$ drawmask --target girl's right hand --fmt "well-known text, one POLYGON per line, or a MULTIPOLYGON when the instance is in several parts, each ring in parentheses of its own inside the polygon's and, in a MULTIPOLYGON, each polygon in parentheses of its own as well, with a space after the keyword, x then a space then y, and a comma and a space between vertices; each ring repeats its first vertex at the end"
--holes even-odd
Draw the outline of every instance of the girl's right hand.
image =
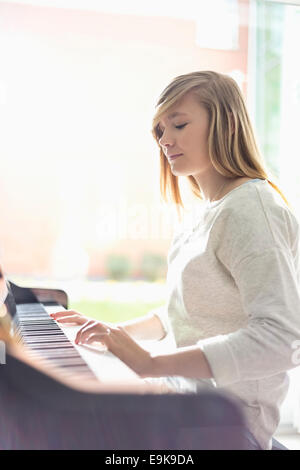
POLYGON ((79 312, 72 310, 63 310, 65 311, 61 311, 50 314, 51 317, 58 322, 63 323, 68 323, 78 325, 82 325, 91 320, 91 318, 85 316, 79 312))

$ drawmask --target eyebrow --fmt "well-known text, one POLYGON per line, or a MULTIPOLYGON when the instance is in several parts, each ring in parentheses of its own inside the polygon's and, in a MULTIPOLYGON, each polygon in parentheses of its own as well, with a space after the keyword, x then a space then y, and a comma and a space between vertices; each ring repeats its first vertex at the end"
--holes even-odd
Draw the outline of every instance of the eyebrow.
POLYGON ((167 117, 171 118, 174 117, 178 115, 187 115, 187 113, 181 112, 175 112, 171 114, 167 117))

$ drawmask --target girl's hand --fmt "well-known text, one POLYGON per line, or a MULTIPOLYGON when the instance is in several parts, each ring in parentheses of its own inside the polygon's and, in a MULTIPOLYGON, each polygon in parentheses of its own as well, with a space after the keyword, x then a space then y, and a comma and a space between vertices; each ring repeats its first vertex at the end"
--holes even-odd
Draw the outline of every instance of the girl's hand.
POLYGON ((89 344, 95 341, 99 341, 106 345, 107 349, 110 351, 126 364, 141 377, 146 377, 153 376, 153 360, 151 354, 138 345, 126 332, 123 327, 108 325, 94 320, 90 320, 83 325, 77 333, 75 340, 75 344, 89 344))
POLYGON ((91 319, 87 317, 76 311, 72 310, 63 310, 65 311, 60 311, 49 315, 55 320, 61 323, 69 323, 77 325, 82 325, 86 323, 86 322, 90 320, 91 319))

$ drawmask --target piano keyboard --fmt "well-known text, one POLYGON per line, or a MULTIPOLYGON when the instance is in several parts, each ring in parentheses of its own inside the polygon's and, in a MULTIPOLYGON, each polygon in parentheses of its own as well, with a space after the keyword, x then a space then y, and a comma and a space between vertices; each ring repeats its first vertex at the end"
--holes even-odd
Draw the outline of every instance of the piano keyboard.
POLYGON ((13 320, 14 324, 13 326, 14 332, 19 339, 27 348, 29 354, 51 362, 51 364, 60 369, 65 377, 70 377, 76 381, 82 380, 94 383, 120 383, 134 383, 144 381, 138 377, 136 373, 123 362, 104 347, 104 348, 99 345, 76 345, 74 341, 80 326, 75 326, 58 323, 49 314, 64 310, 61 305, 45 305, 35 302, 36 303, 17 304, 17 313, 13 320))
POLYGON ((56 367, 60 367, 63 371, 64 375, 72 375, 72 377, 81 380, 97 380, 96 376, 54 319, 52 319, 42 304, 38 303, 31 303, 29 304, 21 304, 17 305, 17 314, 14 319, 14 329, 17 336, 23 344, 27 346, 30 355, 35 355, 52 363, 56 367))

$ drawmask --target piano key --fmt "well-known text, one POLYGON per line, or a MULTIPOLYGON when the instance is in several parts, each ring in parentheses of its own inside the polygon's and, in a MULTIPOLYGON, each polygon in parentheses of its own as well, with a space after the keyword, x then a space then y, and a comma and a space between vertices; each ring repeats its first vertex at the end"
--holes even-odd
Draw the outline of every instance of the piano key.
POLYGON ((21 334, 25 337, 25 336, 28 337, 32 336, 33 338, 38 336, 58 337, 65 338, 65 335, 60 331, 50 330, 44 330, 40 331, 36 330, 35 331, 27 330, 20 329, 21 334))
MULTIPOLYGON (((75 355, 73 351, 64 351, 63 353, 60 351, 52 351, 51 354, 51 358, 59 359, 62 358, 62 359, 69 358, 77 358, 78 356, 76 353, 75 355)), ((40 355, 44 352, 39 352, 35 350, 31 349, 29 353, 36 356, 39 355, 40 355)))
POLYGON ((52 331, 50 330, 57 331, 62 331, 55 325, 56 326, 52 325, 19 325, 20 328, 25 331, 27 330, 34 331, 42 330, 43 331, 52 331))
POLYGON ((47 343, 43 345, 32 345, 29 347, 37 349, 38 348, 46 350, 47 349, 51 350, 52 349, 69 349, 74 350, 74 347, 70 344, 69 346, 67 343, 61 346, 56 344, 47 343))

